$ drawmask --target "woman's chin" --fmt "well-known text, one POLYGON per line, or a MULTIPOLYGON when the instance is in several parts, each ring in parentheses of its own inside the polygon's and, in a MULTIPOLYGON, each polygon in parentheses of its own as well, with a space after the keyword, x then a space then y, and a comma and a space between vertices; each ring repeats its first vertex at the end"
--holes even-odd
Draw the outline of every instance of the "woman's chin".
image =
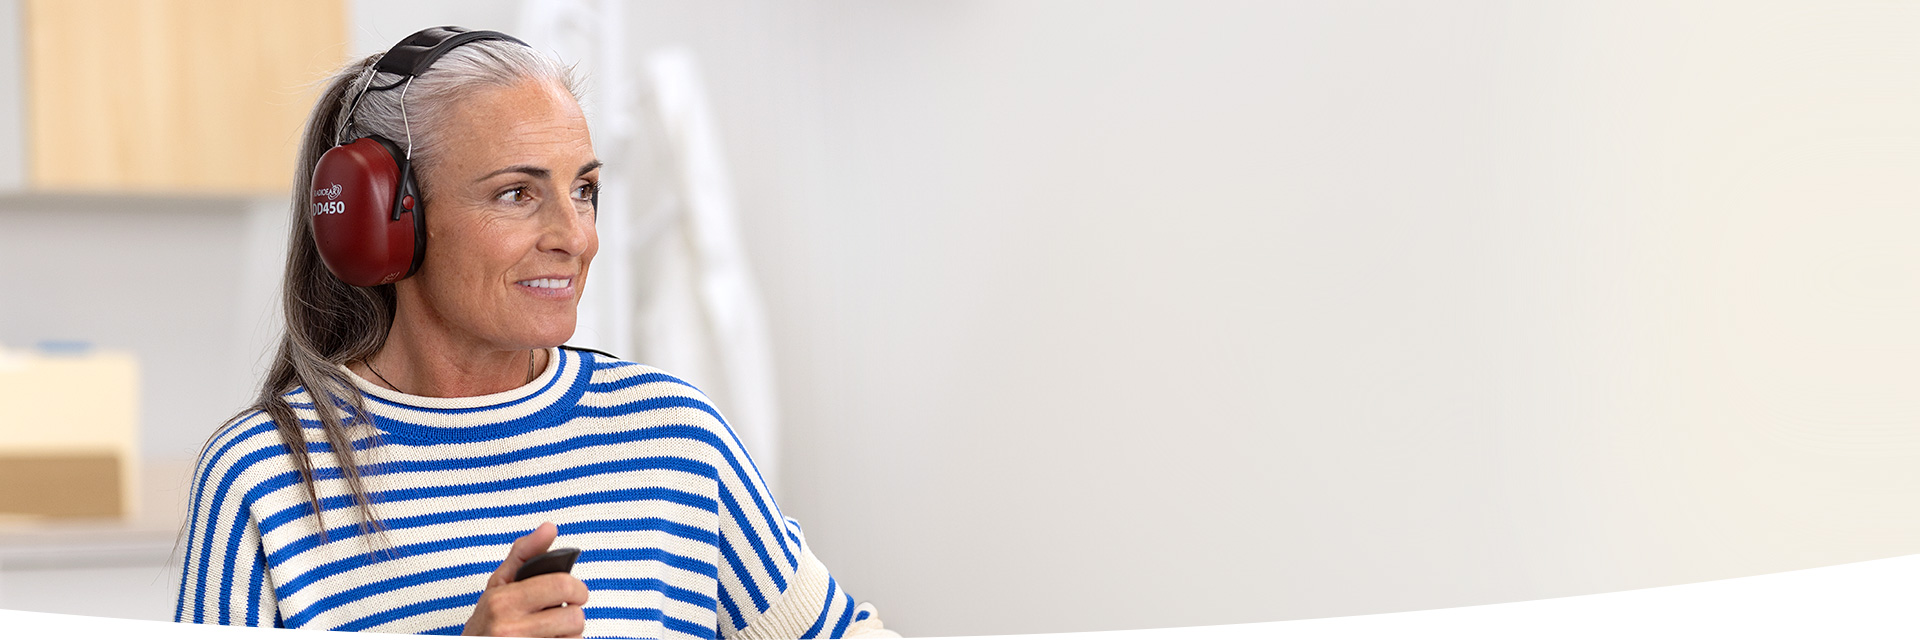
POLYGON ((562 317, 536 316, 533 322, 525 322, 507 327, 499 327, 494 331, 481 333, 483 339, 496 345, 501 350, 541 349, 559 346, 566 343, 576 333, 576 324, 574 315, 569 313, 562 317))
POLYGON ((535 348, 543 348, 556 347, 566 343, 574 334, 576 330, 576 324, 570 316, 563 325, 553 327, 543 332, 535 344, 535 348))

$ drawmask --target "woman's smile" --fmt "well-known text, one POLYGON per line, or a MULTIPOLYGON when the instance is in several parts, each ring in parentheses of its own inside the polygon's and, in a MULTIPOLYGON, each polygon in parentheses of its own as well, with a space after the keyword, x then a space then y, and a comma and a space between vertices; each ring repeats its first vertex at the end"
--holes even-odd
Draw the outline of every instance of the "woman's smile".
POLYGON ((563 276, 551 276, 520 281, 515 284, 530 294, 539 297, 553 299, 568 299, 574 297, 575 291, 572 285, 573 278, 563 276))

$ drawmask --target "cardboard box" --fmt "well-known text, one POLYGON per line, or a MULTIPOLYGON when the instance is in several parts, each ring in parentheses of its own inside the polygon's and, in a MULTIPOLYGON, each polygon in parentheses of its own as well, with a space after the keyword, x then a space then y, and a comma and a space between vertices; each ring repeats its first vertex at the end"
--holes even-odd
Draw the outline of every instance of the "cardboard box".
POLYGON ((98 350, 60 353, 0 349, 0 514, 64 517, 130 517, 138 508, 138 365, 130 353, 98 350))

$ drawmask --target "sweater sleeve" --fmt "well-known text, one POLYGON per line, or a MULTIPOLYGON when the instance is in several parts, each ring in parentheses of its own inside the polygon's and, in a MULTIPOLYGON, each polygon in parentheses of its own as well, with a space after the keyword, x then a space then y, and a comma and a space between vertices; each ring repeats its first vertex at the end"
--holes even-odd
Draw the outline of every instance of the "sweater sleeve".
POLYGON ((270 422, 265 428, 267 439, 257 437, 261 430, 256 420, 243 420, 209 443, 197 463, 192 482, 189 519, 183 541, 182 569, 174 620, 180 622, 257 626, 278 626, 277 606, 257 524, 248 505, 252 500, 249 467, 283 449, 273 436, 270 422))
POLYGON ((797 522, 787 518, 785 524, 800 552, 798 567, 789 578, 789 586, 772 606, 752 621, 751 625, 730 637, 745 640, 769 640, 783 638, 899 638, 897 634, 884 628, 876 609, 871 603, 858 603, 843 589, 806 545, 797 522))
POLYGON ((718 436, 723 462, 719 470, 720 513, 721 517, 718 614, 722 637, 743 639, 780 638, 899 637, 883 627, 872 604, 858 604, 815 557, 797 522, 783 516, 737 436, 723 423, 718 436))

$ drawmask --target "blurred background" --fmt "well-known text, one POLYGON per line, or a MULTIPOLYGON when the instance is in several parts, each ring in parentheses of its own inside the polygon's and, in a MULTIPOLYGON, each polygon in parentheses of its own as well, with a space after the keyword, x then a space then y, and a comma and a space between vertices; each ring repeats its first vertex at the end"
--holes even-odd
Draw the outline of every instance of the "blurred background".
POLYGON ((1115 1, 731 2, 0 0, 0 346, 0 455, 51 451, 31 438, 69 428, 24 406, 64 392, 27 386, 57 365, 104 367, 129 400, 94 446, 125 475, 113 515, 0 518, 0 608, 170 619, 177 567, 166 565, 197 446, 250 399, 272 342, 294 141, 325 73, 428 25, 504 30, 581 65, 596 142, 625 215, 604 225, 589 308, 576 341, 678 370, 710 391, 774 474, 779 503, 850 592, 907 635, 1057 632, 1282 620, 1521 601, 1743 576, 1920 552, 1920 38, 1920 5, 1879 2, 1230 2, 1115 1), (726 289, 659 315, 661 291, 698 290, 716 276, 726 289))

